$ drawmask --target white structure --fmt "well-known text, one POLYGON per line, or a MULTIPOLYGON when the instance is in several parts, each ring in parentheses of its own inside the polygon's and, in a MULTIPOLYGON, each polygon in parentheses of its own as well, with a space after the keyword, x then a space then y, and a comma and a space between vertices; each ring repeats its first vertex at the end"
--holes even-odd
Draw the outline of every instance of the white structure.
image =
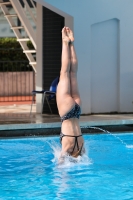
MULTIPOLYGON (((88 0, 81 1, 77 0, 69 0, 65 1, 59 0, 37 0, 35 1, 46 7, 48 7, 60 14, 60 12, 53 8, 53 6, 63 12, 73 17, 73 24, 75 36, 75 45, 77 52, 79 63, 78 79, 79 83, 80 92, 82 100, 82 113, 94 113, 129 112, 133 112, 133 25, 133 1, 129 0, 88 0)), ((66 21, 66 26, 70 24, 66 21)))
MULTIPOLYGON (((42 58, 43 54, 42 49, 42 5, 61 15, 65 18, 65 25, 69 26, 73 29, 75 36, 75 45, 79 62, 78 79, 80 92, 82 100, 82 113, 85 114, 97 113, 126 112, 133 112, 133 25, 133 0, 86 0, 82 1, 78 0, 69 0, 65 1, 59 0, 35 0, 37 3, 37 30, 36 35, 37 57, 37 78, 36 87, 38 90, 42 89, 42 58)), ((41 112, 41 99, 39 94, 37 97, 37 111, 41 112)))

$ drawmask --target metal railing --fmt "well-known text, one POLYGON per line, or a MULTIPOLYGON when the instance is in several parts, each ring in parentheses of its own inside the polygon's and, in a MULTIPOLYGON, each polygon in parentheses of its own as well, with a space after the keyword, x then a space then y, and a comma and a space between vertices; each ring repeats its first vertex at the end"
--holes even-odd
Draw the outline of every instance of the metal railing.
POLYGON ((12 102, 31 101, 32 98, 31 93, 35 88, 35 73, 32 68, 28 63, 28 61, 0 61, 0 102, 12 102))
POLYGON ((36 30, 36 21, 37 15, 36 2, 35 2, 32 0, 19 0, 19 2, 21 6, 21 8, 25 14, 25 15, 27 19, 30 23, 32 27, 34 30, 35 32, 36 30))

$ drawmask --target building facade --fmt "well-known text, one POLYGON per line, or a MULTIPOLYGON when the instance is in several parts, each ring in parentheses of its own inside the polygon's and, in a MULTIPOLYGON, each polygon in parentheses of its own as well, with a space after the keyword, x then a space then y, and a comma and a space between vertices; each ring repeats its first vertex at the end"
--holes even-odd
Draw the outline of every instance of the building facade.
POLYGON ((133 19, 133 1, 129 0, 98 0, 100 1, 92 0, 83 0, 85 1, 69 0, 65 1, 59 0, 36 0, 39 4, 44 6, 63 16, 65 19, 65 26, 69 26, 73 29, 75 36, 75 45, 77 53, 79 66, 78 75, 79 88, 82 100, 82 114, 101 113, 128 113, 133 112, 133 25, 132 27, 133 19))
MULTIPOLYGON (((63 26, 69 26, 74 31, 75 39, 75 47, 77 52, 79 69, 78 70, 78 77, 79 89, 82 101, 82 114, 103 113, 133 113, 133 25, 133 0, 83 0, 85 1, 77 0, 35 0, 37 9, 37 17, 36 38, 34 39, 37 52, 37 65, 36 69, 37 73, 36 78, 36 89, 39 90, 45 89, 50 80, 59 74, 61 62, 60 55, 61 57, 61 30, 63 26)), ((37 113, 41 112, 42 96, 37 94, 37 113)), ((4 31, 3 27, 0 31, 4 31)))

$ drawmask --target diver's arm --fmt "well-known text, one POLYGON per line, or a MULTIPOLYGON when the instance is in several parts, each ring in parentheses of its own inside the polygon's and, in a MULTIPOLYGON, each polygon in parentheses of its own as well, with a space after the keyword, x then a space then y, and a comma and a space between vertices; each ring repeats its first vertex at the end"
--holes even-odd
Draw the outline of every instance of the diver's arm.
POLYGON ((66 157, 67 152, 62 151, 58 161, 58 164, 63 164, 65 160, 65 155, 66 157))

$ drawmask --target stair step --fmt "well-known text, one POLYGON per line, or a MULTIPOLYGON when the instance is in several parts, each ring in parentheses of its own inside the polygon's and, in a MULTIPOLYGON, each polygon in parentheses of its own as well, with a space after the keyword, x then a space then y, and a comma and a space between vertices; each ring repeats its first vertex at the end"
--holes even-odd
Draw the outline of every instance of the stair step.
POLYGON ((5 5, 11 5, 11 2, 0 2, 0 6, 5 5))
POLYGON ((25 27, 21 26, 13 26, 15 27, 11 27, 11 29, 23 29, 25 27))
POLYGON ((27 53, 36 53, 36 50, 25 50, 22 52, 27 53))
POLYGON ((21 42, 22 41, 30 41, 30 39, 28 38, 19 38, 21 39, 18 39, 16 40, 21 42))
POLYGON ((35 62, 30 62, 29 64, 34 65, 38 64, 35 62))
POLYGON ((17 17, 17 15, 15 14, 8 14, 3 16, 7 17, 17 17))

